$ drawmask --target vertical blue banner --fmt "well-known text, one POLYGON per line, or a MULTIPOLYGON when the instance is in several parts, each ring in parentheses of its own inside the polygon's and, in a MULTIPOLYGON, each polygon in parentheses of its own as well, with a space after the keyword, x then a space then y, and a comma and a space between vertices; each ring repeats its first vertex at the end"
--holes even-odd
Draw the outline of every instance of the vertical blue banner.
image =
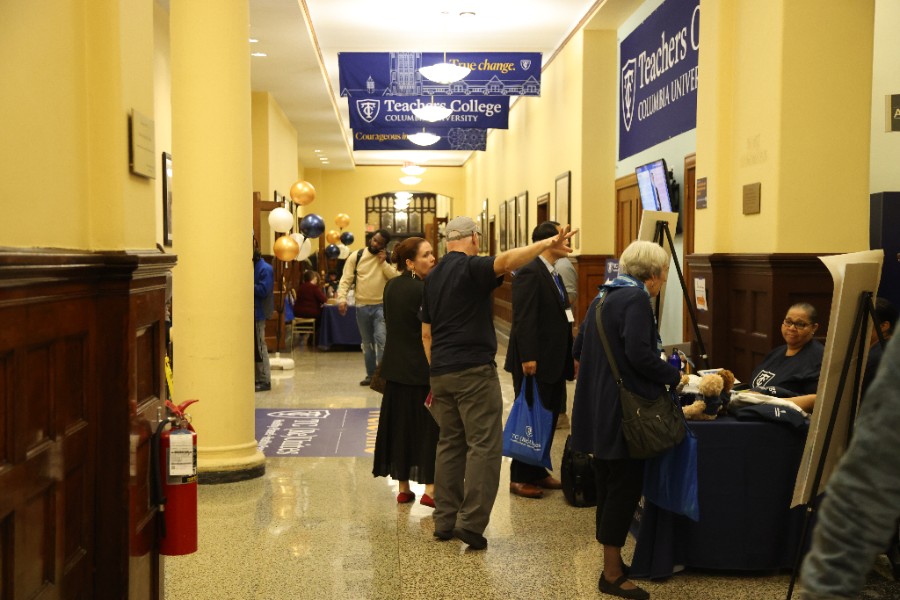
POLYGON ((620 160, 696 127, 700 6, 698 0, 667 0, 620 43, 620 99, 619 155, 620 160))

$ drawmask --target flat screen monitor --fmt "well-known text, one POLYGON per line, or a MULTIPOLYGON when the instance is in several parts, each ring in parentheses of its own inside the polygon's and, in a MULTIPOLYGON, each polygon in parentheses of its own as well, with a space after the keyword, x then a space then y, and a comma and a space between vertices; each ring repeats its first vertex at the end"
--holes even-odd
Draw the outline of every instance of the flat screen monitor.
POLYGON ((637 167, 636 172, 643 209, 648 210, 673 212, 671 201, 669 194, 667 171, 665 160, 662 159, 637 167))

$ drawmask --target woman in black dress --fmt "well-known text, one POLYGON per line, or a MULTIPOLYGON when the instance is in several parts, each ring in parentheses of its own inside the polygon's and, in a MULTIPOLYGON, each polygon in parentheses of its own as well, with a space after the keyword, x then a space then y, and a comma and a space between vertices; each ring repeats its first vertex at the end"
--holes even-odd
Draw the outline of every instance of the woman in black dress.
POLYGON ((411 479, 425 484, 425 491, 419 503, 433 508, 435 460, 439 429, 433 418, 423 404, 430 390, 429 369, 422 342, 419 313, 424 287, 424 278, 436 263, 430 243, 420 237, 411 237, 398 244, 392 253, 392 261, 402 275, 387 282, 383 296, 386 331, 386 341, 381 367, 381 377, 386 380, 386 389, 383 396, 375 447, 373 476, 389 476, 399 482, 398 504, 411 502, 416 498, 409 485, 411 479))

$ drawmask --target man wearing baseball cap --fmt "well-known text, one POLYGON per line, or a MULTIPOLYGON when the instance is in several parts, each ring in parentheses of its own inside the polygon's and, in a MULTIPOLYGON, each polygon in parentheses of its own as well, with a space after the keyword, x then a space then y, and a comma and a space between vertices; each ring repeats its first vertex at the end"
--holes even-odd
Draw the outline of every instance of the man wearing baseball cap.
POLYGON ((492 315, 492 291, 503 283, 503 275, 527 264, 549 248, 567 253, 572 249, 565 243, 574 233, 567 224, 556 236, 492 256, 478 256, 480 230, 472 218, 461 216, 450 220, 444 231, 448 252, 426 278, 422 310, 422 336, 431 371, 432 402, 431 411, 440 428, 435 469, 435 538, 446 540, 456 537, 475 549, 484 549, 488 542, 483 536, 499 487, 502 446, 502 398, 495 360, 497 347, 492 315))

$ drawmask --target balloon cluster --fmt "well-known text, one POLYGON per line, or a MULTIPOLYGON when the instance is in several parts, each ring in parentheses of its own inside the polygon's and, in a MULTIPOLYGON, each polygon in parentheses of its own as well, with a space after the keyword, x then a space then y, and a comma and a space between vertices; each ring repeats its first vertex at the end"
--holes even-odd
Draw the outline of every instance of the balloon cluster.
MULTIPOLYGON (((325 223, 321 216, 313 213, 305 215, 300 219, 298 229, 300 233, 286 234, 293 228, 295 221, 294 214, 286 208, 278 207, 270 212, 268 220, 273 230, 285 234, 278 237, 273 248, 275 256, 282 261, 296 260, 301 261, 306 260, 312 252, 310 240, 319 238, 325 231, 325 223)), ((328 245, 325 249, 325 256, 331 259, 348 257, 350 253, 349 247, 354 241, 354 235, 348 231, 341 231, 350 224, 350 216, 340 212, 335 218, 336 229, 329 230, 326 235, 328 245)), ((299 180, 291 186, 290 195, 293 204, 306 207, 316 199, 316 191, 311 183, 299 180)))

